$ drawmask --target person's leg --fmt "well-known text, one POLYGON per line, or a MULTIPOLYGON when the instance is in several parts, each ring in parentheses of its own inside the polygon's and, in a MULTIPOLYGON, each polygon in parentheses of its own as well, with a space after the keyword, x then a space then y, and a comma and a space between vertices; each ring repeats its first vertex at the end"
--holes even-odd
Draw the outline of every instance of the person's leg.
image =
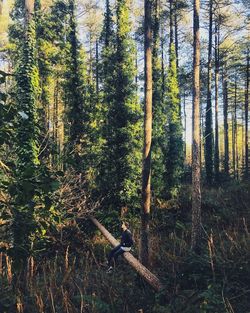
POLYGON ((119 245, 117 246, 110 251, 108 258, 108 265, 109 267, 112 266, 112 262, 115 254, 121 247, 121 245, 119 245))
POLYGON ((118 256, 123 254, 125 251, 120 247, 121 248, 117 249, 113 256, 114 262, 116 264, 118 256))

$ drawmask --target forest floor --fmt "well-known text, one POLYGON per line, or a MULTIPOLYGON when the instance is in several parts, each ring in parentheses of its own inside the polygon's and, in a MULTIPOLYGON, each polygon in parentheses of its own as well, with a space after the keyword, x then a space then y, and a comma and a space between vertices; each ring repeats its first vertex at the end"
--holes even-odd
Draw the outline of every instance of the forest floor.
MULTIPOLYGON (((47 313, 133 313, 137 312, 150 313, 206 313, 250 313, 250 232, 249 228, 250 214, 250 185, 241 183, 231 183, 217 188, 203 189, 202 208, 203 233, 200 254, 195 254, 190 251, 191 209, 190 185, 183 186, 182 196, 178 200, 167 202, 155 201, 152 213, 150 240, 150 268, 163 282, 165 289, 160 293, 155 293, 121 257, 112 275, 106 273, 106 256, 112 247, 89 221, 67 225, 51 237, 51 243, 46 251, 28 259, 25 272, 19 275, 15 273, 11 259, 3 251, 0 255, 0 312, 47 313)), ((130 220, 136 243, 132 253, 138 257, 139 225, 139 216, 130 220)), ((102 221, 105 226, 105 216, 102 221)))

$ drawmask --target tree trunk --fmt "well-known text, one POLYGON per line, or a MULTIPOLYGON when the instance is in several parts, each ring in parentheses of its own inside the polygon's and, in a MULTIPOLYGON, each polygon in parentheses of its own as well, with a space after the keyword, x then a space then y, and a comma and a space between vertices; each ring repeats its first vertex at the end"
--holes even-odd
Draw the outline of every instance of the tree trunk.
POLYGON ((239 179, 238 170, 238 133, 237 116, 237 87, 236 76, 235 79, 235 90, 234 113, 234 154, 235 162, 234 160, 235 175, 234 175, 237 180, 239 179))
POLYGON ((149 257, 148 252, 148 243, 149 223, 151 192, 150 179, 151 181, 151 154, 152 120, 152 46, 152 23, 151 18, 152 0, 145 0, 144 3, 145 14, 144 27, 144 34, 145 72, 145 90, 144 119, 144 137, 143 158, 142 181, 142 201, 141 224, 141 229, 140 252, 140 259, 143 264, 147 266, 149 257))
POLYGON ((215 34, 215 140, 214 163, 215 175, 215 179, 218 183, 219 175, 219 135, 218 116, 218 108, 219 94, 218 89, 219 91, 219 85, 218 87, 219 81, 219 27, 217 24, 215 34))
POLYGON ((177 72, 179 75, 179 48, 178 31, 178 22, 177 5, 177 0, 175 0, 174 15, 174 21, 175 37, 175 46, 176 60, 177 72))
POLYGON ((96 70, 95 68, 96 72, 96 88, 97 98, 99 98, 99 49, 98 40, 96 40, 96 70))
POLYGON ((3 13, 3 0, 0 0, 0 17, 3 13))
POLYGON ((213 139, 212 116, 212 94, 211 90, 212 70, 212 36, 213 14, 213 0, 210 0, 209 7, 209 33, 208 56, 208 63, 207 86, 207 99, 206 112, 205 117, 206 115, 205 126, 205 158, 206 178, 207 182, 210 186, 212 184, 213 174, 213 139))
MULTIPOLYGON (((170 34, 169 43, 169 47, 171 47, 171 46, 174 42, 173 24, 173 0, 169 0, 169 2, 170 8, 169 6, 170 14, 170 34)), ((170 52, 169 53, 170 55, 170 52)))
MULTIPOLYGON (((159 279, 144 266, 130 253, 126 251, 123 255, 124 257, 128 262, 140 275, 142 277, 157 291, 160 291, 163 287, 163 286, 159 279)), ((108 230, 93 217, 90 217, 90 219, 94 224, 101 232, 105 237, 112 245, 114 247, 116 247, 119 243, 108 231, 108 230)))
POLYGON ((250 58, 249 53, 249 49, 248 47, 247 56, 247 65, 246 82, 245 101, 245 177, 248 178, 249 172, 249 152, 248 135, 248 119, 249 101, 249 60, 250 58))
POLYGON ((191 247, 193 250, 197 250, 200 239, 201 233, 201 202, 200 179, 200 152, 199 154, 200 146, 200 33, 199 24, 200 4, 200 0, 194 0, 193 30, 194 41, 193 62, 193 109, 192 132, 193 141, 192 146, 192 226, 191 243, 191 247))
POLYGON ((183 101, 183 105, 184 121, 184 132, 185 136, 184 147, 184 160, 186 164, 187 162, 187 126, 186 128, 187 123, 186 108, 186 95, 184 90, 183 101))
POLYGON ((229 176, 229 147, 228 128, 228 82, 227 69, 225 64, 225 69, 223 77, 223 109, 224 129, 224 169, 226 176, 229 176))

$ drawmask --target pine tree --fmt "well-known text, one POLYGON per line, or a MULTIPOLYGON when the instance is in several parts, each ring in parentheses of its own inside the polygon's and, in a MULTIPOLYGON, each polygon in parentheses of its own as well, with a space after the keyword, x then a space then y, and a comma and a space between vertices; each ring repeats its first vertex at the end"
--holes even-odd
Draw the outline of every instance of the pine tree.
POLYGON ((152 0, 145 0, 144 3, 144 56, 145 64, 144 62, 145 81, 144 94, 145 98, 144 111, 144 136, 143 157, 142 180, 142 199, 141 222, 141 229, 140 252, 140 259, 143 264, 147 267, 149 260, 149 238, 148 240, 149 232, 149 222, 151 207, 151 151, 152 129, 152 91, 153 87, 152 76, 152 18, 152 0))
POLYGON ((194 40, 193 65, 193 100, 192 135, 192 199, 192 222, 191 243, 191 247, 194 251, 198 251, 200 236, 201 238, 201 201, 200 178, 200 24, 200 0, 194 0, 193 17, 193 36, 194 40))
POLYGON ((212 81, 211 83, 212 77, 212 38, 213 16, 213 0, 210 0, 209 5, 209 32, 208 55, 208 63, 207 86, 207 99, 205 126, 205 161, 206 173, 206 177, 208 184, 212 184, 213 174, 213 138, 212 115, 212 92, 211 87, 212 81))

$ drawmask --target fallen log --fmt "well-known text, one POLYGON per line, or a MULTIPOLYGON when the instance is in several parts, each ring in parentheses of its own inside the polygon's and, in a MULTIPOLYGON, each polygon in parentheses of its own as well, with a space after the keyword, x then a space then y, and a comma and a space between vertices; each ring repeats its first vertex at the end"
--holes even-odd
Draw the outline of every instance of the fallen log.
MULTIPOLYGON (((160 291, 163 287, 163 286, 159 279, 151 272, 136 259, 132 254, 128 252, 124 252, 123 256, 132 267, 138 272, 140 276, 146 280, 156 291, 160 291)), ((105 237, 114 247, 118 245, 119 243, 111 234, 96 218, 92 217, 90 217, 90 219, 101 232, 105 237)))

